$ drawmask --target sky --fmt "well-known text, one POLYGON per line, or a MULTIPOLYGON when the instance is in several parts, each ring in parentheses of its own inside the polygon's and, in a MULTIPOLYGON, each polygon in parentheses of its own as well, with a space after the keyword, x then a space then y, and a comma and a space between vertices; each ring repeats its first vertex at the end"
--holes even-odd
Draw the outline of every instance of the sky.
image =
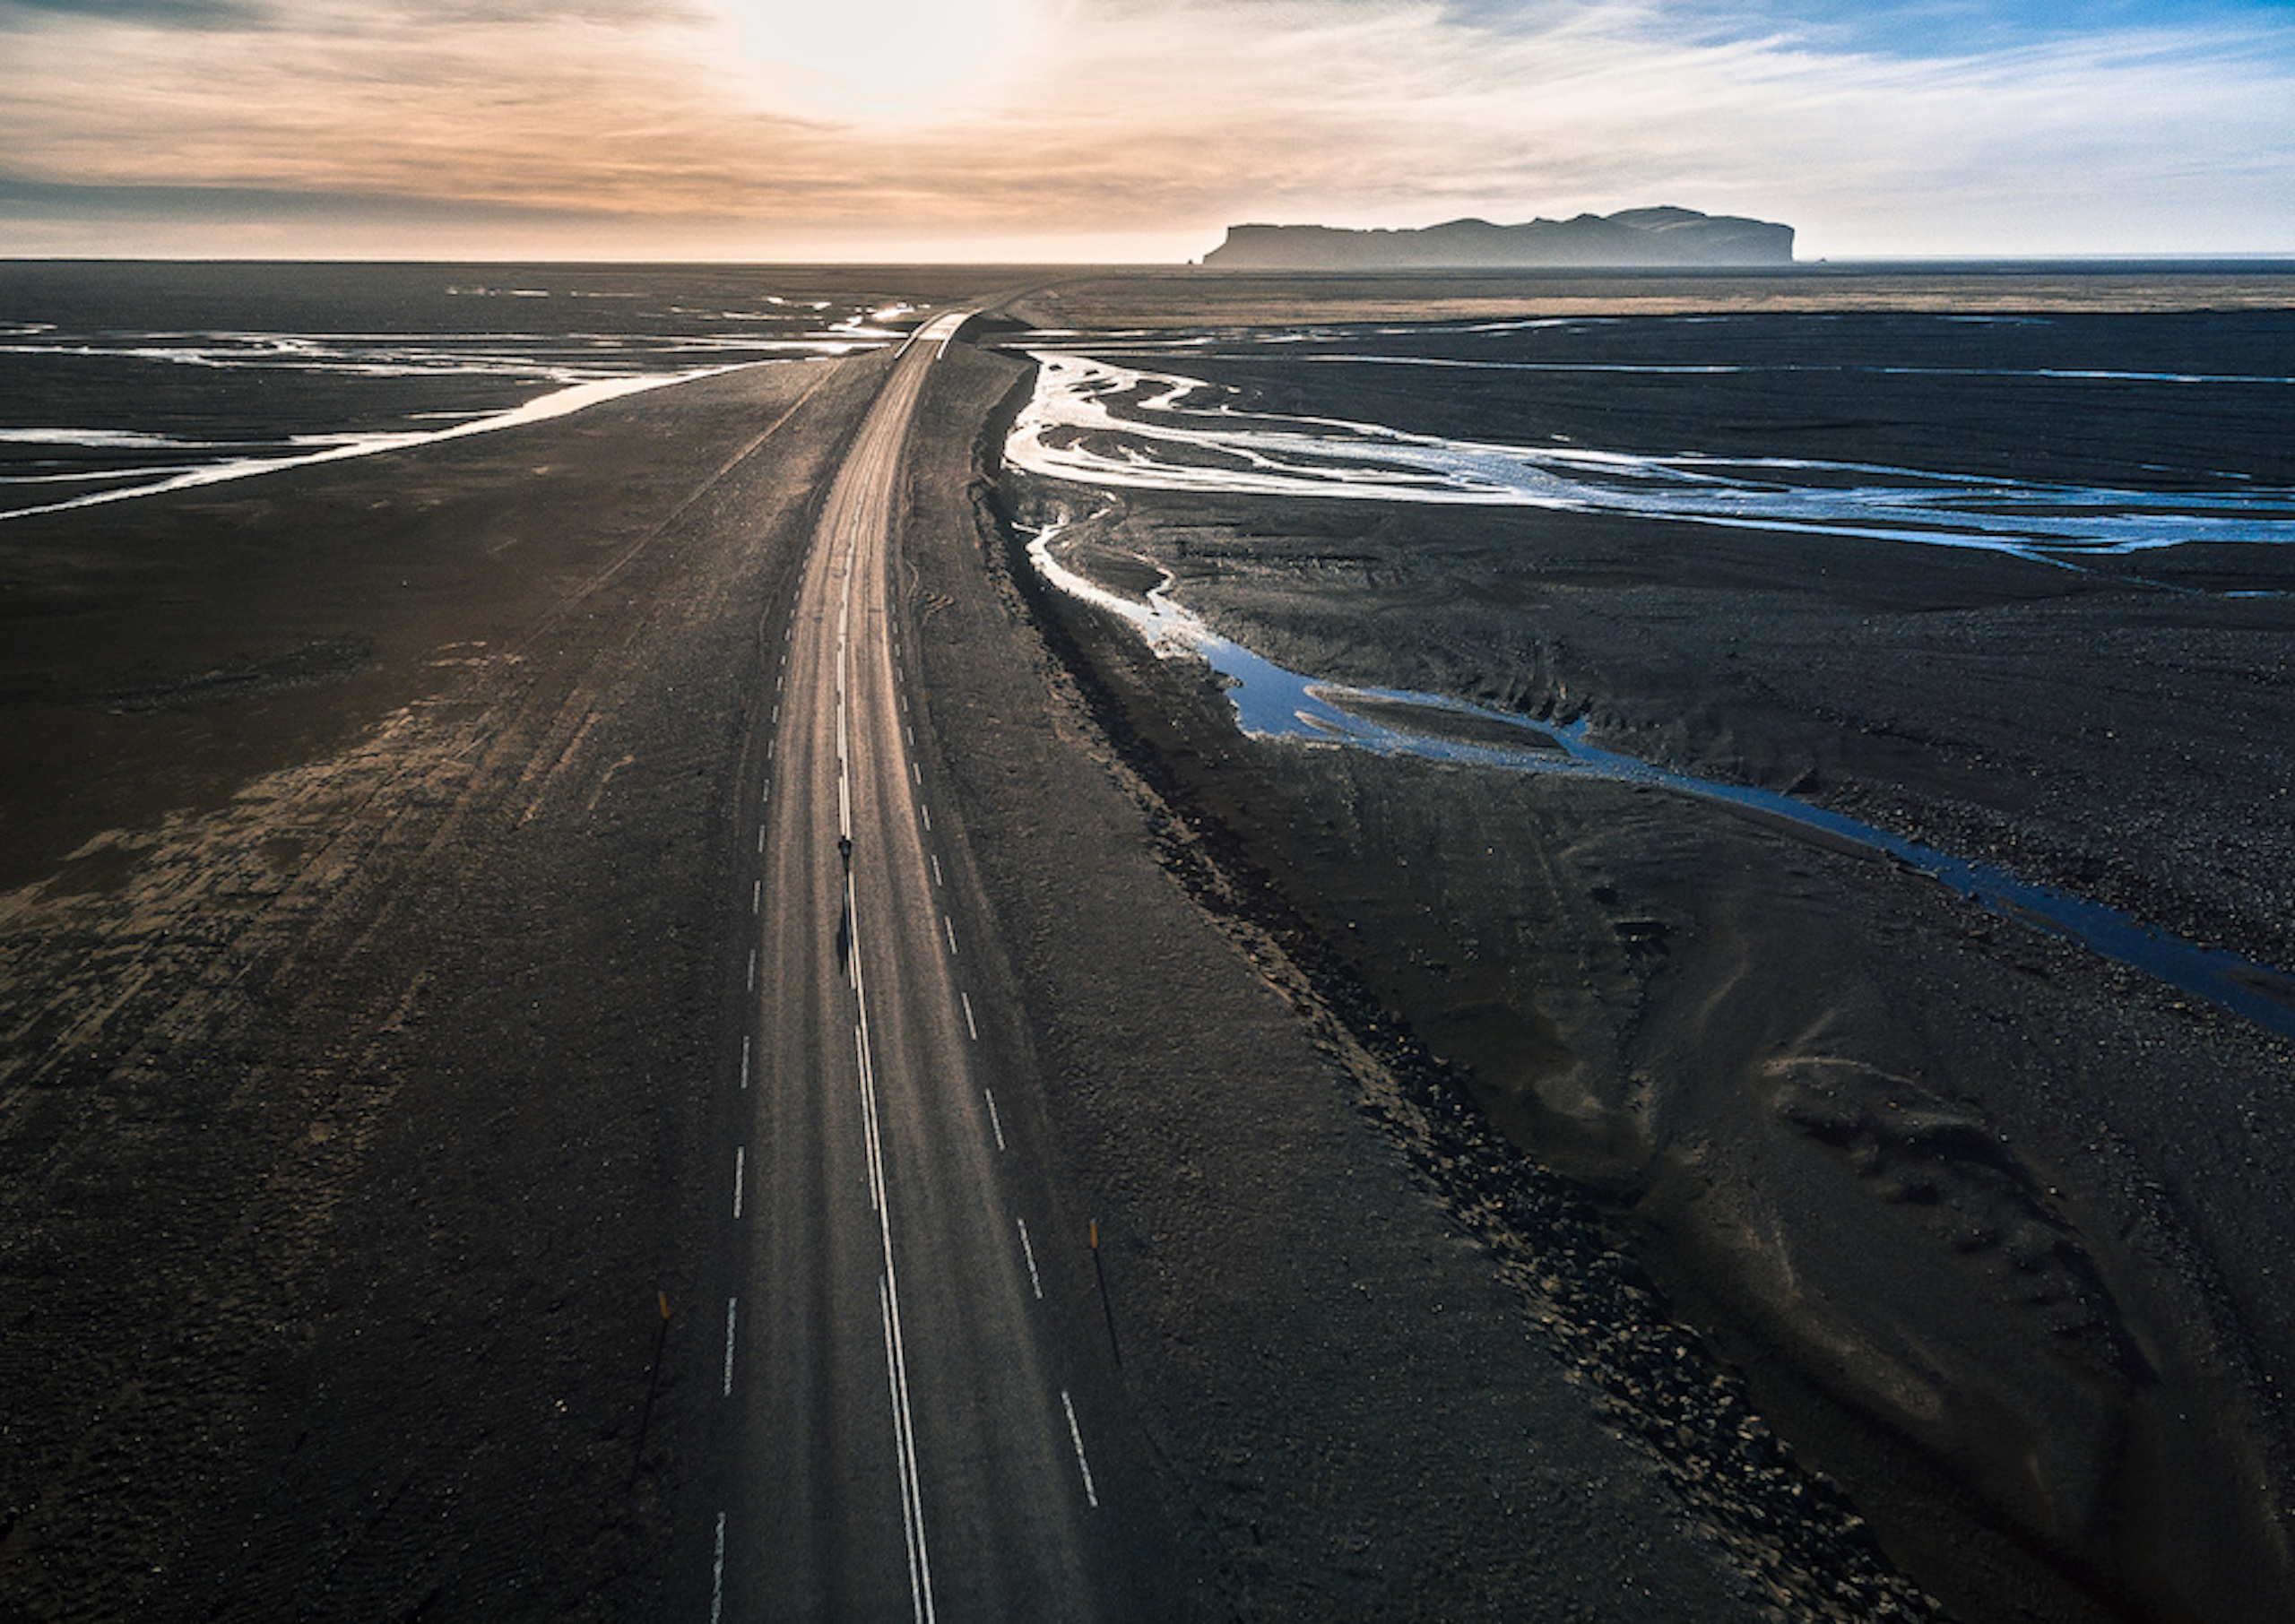
POLYGON ((1665 203, 1791 223, 1801 258, 2295 254, 2295 0, 0 0, 0 255, 1168 262, 1199 258, 1241 221, 1406 228, 1469 216, 1506 222, 1665 203))

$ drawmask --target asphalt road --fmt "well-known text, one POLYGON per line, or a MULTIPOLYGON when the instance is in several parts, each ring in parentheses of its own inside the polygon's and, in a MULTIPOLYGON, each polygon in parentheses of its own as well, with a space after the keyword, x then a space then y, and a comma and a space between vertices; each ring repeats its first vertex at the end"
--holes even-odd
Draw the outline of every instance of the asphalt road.
POLYGON ((1110 1516, 1075 1357, 1062 1354, 1018 1188, 991 1046, 983 1046, 966 936, 983 913, 936 834, 905 678, 894 564, 905 442, 927 373, 964 317, 952 312, 922 329, 896 358, 830 490, 771 684, 768 757, 756 810, 755 951, 742 978, 756 1009, 739 1066, 740 1143, 725 1146, 726 1200, 740 1263, 725 1303, 719 1443, 735 1452, 711 1544, 711 1618, 1088 1618, 1128 1611, 1094 1523, 1110 1516))

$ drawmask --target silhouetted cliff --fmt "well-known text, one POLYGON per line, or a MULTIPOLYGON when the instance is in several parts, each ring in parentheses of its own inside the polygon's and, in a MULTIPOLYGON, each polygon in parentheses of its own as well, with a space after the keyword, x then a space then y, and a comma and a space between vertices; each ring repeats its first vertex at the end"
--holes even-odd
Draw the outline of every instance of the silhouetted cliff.
POLYGON ((1542 219, 1507 227, 1469 218, 1420 229, 1361 230, 1322 227, 1251 224, 1230 227, 1225 242, 1205 256, 1203 265, 1214 269, 1324 270, 1446 269, 1567 266, 1762 265, 1790 263, 1794 228, 1741 217, 1712 216, 1675 206, 1628 210, 1606 217, 1585 213, 1562 222, 1542 219))

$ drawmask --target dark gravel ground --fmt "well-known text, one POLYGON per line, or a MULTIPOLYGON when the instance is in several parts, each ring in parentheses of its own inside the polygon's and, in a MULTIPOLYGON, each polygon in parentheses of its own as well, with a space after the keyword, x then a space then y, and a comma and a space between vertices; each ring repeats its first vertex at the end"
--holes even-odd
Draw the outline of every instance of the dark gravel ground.
MULTIPOLYGON (((1112 743, 1110 710, 1062 619, 1015 574, 975 460, 993 456, 993 437, 942 443, 921 466, 925 546, 911 545, 934 731, 960 744, 944 763, 1010 952, 1018 1008, 1045 1080, 1047 1118, 1072 1198, 1097 1214, 1129 1396, 1165 1463, 1175 1515, 1225 1612, 1242 1617, 1656 1619, 1917 1615, 1921 1599, 1878 1563, 1852 1515, 1799 1472, 1730 1386, 1693 1360, 1592 1214, 1490 1136, 1424 1054, 1359 999, 1345 1019, 1291 954, 1312 947, 1292 918, 1267 915, 1152 780, 1157 758, 1112 743), (1656 1430, 1710 1423, 1745 1482, 1773 1490, 1776 1522, 1760 1526, 1731 1493, 1700 1498, 1623 1430, 1656 1430)), ((971 357, 938 376, 948 423, 978 421, 1022 376, 1014 364, 971 357)))
POLYGON ((11 779, 9 860, 51 876, 7 895, 0 921, 0 1611, 20 1619, 664 1616, 673 1507, 713 1349, 696 1304, 721 1182, 691 1165, 734 1030, 731 807, 767 621, 810 533, 810 494, 868 396, 868 363, 754 371, 537 429, 117 510, 17 522, 4 540, 25 635, 10 639, 12 743, 43 752, 38 798, 11 779), (54 869, 56 809, 45 798, 100 830, 54 869), (211 676, 262 668, 315 678, 270 687, 211 676), (170 703, 109 707, 100 695, 130 687, 170 703), (297 652, 357 645, 357 663, 297 652))
MULTIPOLYGON (((1841 1482, 1893 1557, 1957 1611, 1977 1618, 2273 1619, 2293 1597, 2286 1531, 2295 1327, 2278 1271, 2295 1226, 2286 1187, 2288 1042, 1863 855, 1664 794, 1238 739, 1191 668, 1148 659, 1127 633, 1056 605, 1109 720, 1172 806, 1305 942, 1293 955, 1322 988, 1361 989, 1357 1029, 1397 1023, 1470 1091, 1487 1120, 1632 1233, 1634 1255, 1785 1436, 1841 1482)), ((1098 493, 1033 483, 1009 491, 1024 518, 1081 517, 1070 561, 1137 591, 1146 560, 1219 629, 1295 670, 1473 698, 1533 718, 1589 718, 1601 741, 1684 771, 1784 790, 2286 966, 2295 621, 2290 583, 2279 549, 2182 549, 2082 575, 2004 557, 1554 514, 1098 493)), ((1284 409, 1463 434, 1498 406, 1454 387, 1331 367, 1207 364, 1284 409)), ((1899 393, 1823 420, 1793 453, 1889 461, 1941 427, 1995 447, 2014 443, 2015 403, 1965 385, 1947 397, 1899 393)), ((1626 449, 1706 445, 1707 384, 1601 393, 1513 384, 1509 410, 1626 449)), ((2270 415, 2239 424, 2115 424, 2080 454, 2107 461, 2144 443, 2186 446, 2217 468, 2282 467, 2270 415)), ((2036 453, 2046 462, 2079 435, 2057 424, 2036 453)))
MULTIPOLYGON (((1018 377, 1011 363, 954 353, 923 444, 907 549, 935 738, 1006 936, 1011 1021, 1043 1075, 1040 1122, 1074 1210, 1097 1217, 1129 1405, 1156 1456, 1198 1594, 1237 1617, 1857 1618, 1929 1607, 1888 1559, 1970 1617, 2275 1617, 2288 1372, 2282 1046, 1861 859, 1655 797, 1239 742, 1214 691, 1015 574, 979 425, 1018 377)), ((717 1171, 698 1167, 737 1029, 733 804, 764 732, 745 702, 829 468, 879 362, 751 372, 455 446, 8 527, 0 939, 0 1596, 17 1617, 666 1616, 690 1602, 712 1327, 685 1310, 715 1266, 717 1171)), ((1919 816, 1931 834, 1986 827, 1992 776, 1935 741, 1938 686, 1838 648, 1849 623, 1911 640, 1949 676, 2054 626, 2074 684, 2012 687, 2001 713, 2076 739, 2117 682, 2155 702, 2171 667, 2190 704, 2275 718, 2265 609, 2206 622, 2002 581, 1942 605, 1876 565, 1831 588, 1763 583, 1761 549, 1662 558, 1599 529, 1383 531, 1363 513, 1137 507, 1109 516, 1108 537, 1173 561, 1228 623, 1302 664, 1594 715, 1654 755, 1919 816), (1825 706, 1725 682, 1720 607, 1804 641, 1825 706), (1355 559, 1390 572, 1375 640, 1329 606, 1355 559)), ((2079 754, 2045 795, 2178 808, 2143 772, 2175 760, 2180 729, 2079 754)), ((2231 812, 2190 807, 2204 845, 2129 870, 2184 898, 2213 849, 2251 874, 2231 812)), ((2268 947, 2272 908, 2223 914, 2268 947)))
MULTIPOLYGON (((537 429, 9 530, 8 738, 17 763, 0 851, 20 882, 0 913, 0 1598, 23 1619, 681 1617, 706 1575, 714 1324, 690 1310, 722 1269, 722 1167, 706 1155, 737 1043, 743 891, 728 841, 766 735, 750 706, 819 488, 881 363, 868 360, 717 379, 537 429)), ((1228 1617, 1728 1619, 1791 1609, 1861 1617, 1892 1582, 1728 1525, 1599 1416, 1607 1401, 1557 1357, 1578 1327, 1452 1199, 1462 1129, 1435 1129, 1200 859, 1182 823, 1112 751, 1008 576, 975 466, 1013 367, 958 353, 919 455, 909 557, 935 736, 1009 940, 1009 1003, 982 1010, 1039 1057, 1043 1090, 1014 1090, 1075 1211, 1097 1221, 1124 1392, 1185 1551, 1170 1587, 1228 1617)), ((1556 1207, 1572 1281, 1625 1279, 1589 1216, 1556 1207)), ((1735 1395, 1702 1397, 1780 1484, 1803 1483, 1735 1395)), ((1642 1313, 1643 1359, 1674 1363, 1670 1327, 1642 1313)))

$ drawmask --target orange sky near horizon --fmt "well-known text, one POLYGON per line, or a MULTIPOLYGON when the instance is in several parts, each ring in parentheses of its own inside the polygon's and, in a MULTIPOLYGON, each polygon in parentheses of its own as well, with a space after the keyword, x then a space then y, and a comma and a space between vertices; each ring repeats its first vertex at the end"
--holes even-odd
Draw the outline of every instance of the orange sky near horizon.
POLYGON ((1728 24, 1709 4, 1385 0, 905 0, 836 7, 756 0, 0 0, 0 255, 1176 261, 1201 255, 1241 220, 1416 226, 1468 214, 1505 220, 1668 203, 1793 223, 1803 256, 2295 252, 2295 46, 2280 8, 2091 30, 1987 35, 1984 48, 1892 48, 1887 37, 1826 22, 1815 0, 1772 28, 1728 24))

